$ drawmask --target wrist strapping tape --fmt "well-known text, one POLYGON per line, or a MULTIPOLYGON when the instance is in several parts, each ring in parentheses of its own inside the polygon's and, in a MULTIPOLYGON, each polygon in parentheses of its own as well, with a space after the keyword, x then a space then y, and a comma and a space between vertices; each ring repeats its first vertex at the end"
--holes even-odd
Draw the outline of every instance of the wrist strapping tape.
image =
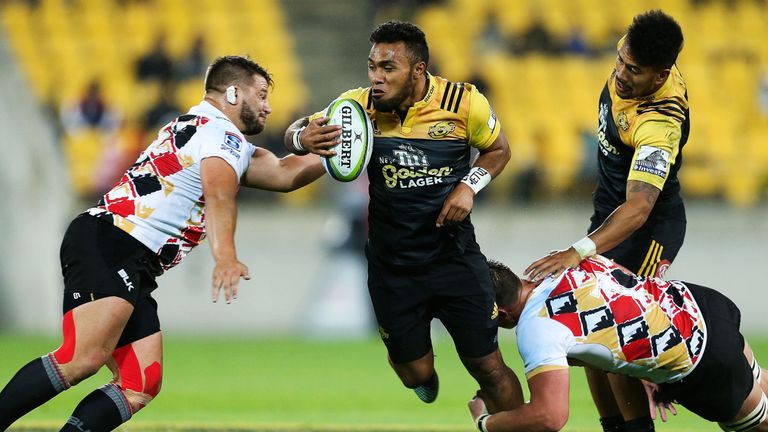
POLYGON ((579 255, 582 260, 586 258, 590 257, 596 254, 596 245, 593 240, 586 236, 573 244, 572 246, 576 251, 579 255))
POLYGON ((489 184, 492 179, 491 174, 482 167, 472 167, 468 174, 462 178, 461 182, 469 186, 474 192, 476 194, 487 185, 489 184))
POLYGON ((300 135, 306 127, 307 126, 304 126, 300 128, 295 132, 294 133, 292 137, 292 143, 295 150, 296 151, 301 153, 305 153, 308 151, 301 145, 300 140, 300 135))
POLYGON ((478 430, 482 432, 488 432, 486 425, 486 424, 488 420, 491 416, 491 414, 485 413, 478 417, 476 427, 477 425, 478 430))

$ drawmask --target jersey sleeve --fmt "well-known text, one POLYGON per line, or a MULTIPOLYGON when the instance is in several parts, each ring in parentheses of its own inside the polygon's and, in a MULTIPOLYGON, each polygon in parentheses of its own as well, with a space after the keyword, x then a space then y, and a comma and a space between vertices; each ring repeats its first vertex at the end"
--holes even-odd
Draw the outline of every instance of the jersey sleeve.
POLYGON ((214 124, 211 124, 201 130, 192 138, 200 140, 199 149, 199 161, 209 157, 218 157, 222 159, 232 167, 236 174, 239 180, 247 169, 251 156, 254 152, 255 148, 252 144, 245 140, 242 134, 219 127, 214 124))
MULTIPOLYGON (((367 101, 369 88, 355 88, 357 89, 352 89, 345 92, 340 95, 335 99, 350 98, 356 100, 364 109, 367 105, 367 101)), ((322 110, 315 113, 309 116, 309 121, 316 119, 325 115, 327 107, 322 110)))
POLYGON ((533 317, 519 323, 516 329, 518 349, 524 364, 525 375, 528 379, 543 372, 568 368, 567 353, 573 341, 573 336, 564 326, 546 317, 533 317))
POLYGON ((632 138, 635 145, 635 149, 628 179, 640 181, 650 184, 661 190, 665 182, 678 153, 681 136, 681 124, 671 119, 659 116, 646 120, 637 126, 632 138))
POLYGON ((473 86, 470 93, 471 97, 470 102, 468 123, 467 125, 468 141, 471 146, 482 150, 489 147, 497 138, 501 130, 501 126, 486 97, 473 86))

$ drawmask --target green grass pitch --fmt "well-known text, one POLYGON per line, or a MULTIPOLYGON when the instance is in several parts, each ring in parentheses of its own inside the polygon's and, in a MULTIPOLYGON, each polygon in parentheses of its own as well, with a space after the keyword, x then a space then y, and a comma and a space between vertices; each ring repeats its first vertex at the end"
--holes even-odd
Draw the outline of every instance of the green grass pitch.
MULTIPOLYGON (((165 338, 165 365, 163 388, 157 399, 120 430, 129 431, 161 430, 272 431, 473 431, 466 404, 477 386, 463 369, 448 337, 440 337, 435 341, 436 365, 441 377, 441 394, 433 405, 422 404, 410 390, 403 388, 387 364, 383 344, 377 339, 355 342, 326 341, 286 338, 176 337, 165 338)), ((83 396, 109 380, 109 372, 103 372, 62 394, 17 422, 15 430, 57 430, 83 396)), ((55 348, 58 342, 55 338, 7 335, 0 335, 0 385, 4 385, 19 367, 31 359, 55 348)), ((571 415, 565 431, 599 431, 596 413, 588 393, 583 372, 578 368, 572 368, 571 415)), ((703 421, 680 408, 681 413, 666 424, 657 421, 657 431, 699 431, 718 430, 717 426, 703 421)), ((508 364, 522 377, 522 368, 512 337, 505 335, 500 342, 508 364)), ((747 337, 760 360, 768 364, 768 337, 747 337)))

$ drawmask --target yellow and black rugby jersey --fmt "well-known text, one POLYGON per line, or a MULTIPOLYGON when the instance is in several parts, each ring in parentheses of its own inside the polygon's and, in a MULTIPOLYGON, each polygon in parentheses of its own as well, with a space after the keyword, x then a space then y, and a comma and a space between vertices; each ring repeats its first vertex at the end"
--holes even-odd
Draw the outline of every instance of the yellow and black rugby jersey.
POLYGON ((680 187, 677 173, 682 164, 682 149, 688 138, 690 127, 689 109, 686 85, 679 70, 673 65, 668 79, 660 89, 650 96, 634 99, 622 99, 615 92, 615 71, 610 75, 600 97, 597 136, 599 144, 598 159, 599 175, 594 200, 597 208, 604 211, 611 211, 625 201, 627 180, 636 180, 651 184, 661 190, 656 207, 665 207, 670 204, 680 204, 682 200, 679 194, 680 187))
POLYGON ((344 93, 339 97, 355 99, 365 108, 373 122, 374 144, 368 168, 370 202, 369 207, 369 253, 375 254, 378 259, 397 265, 418 265, 452 254, 461 253, 466 247, 477 247, 471 222, 469 216, 463 223, 438 229, 435 224, 447 196, 470 168, 470 146, 483 150, 490 146, 499 135, 501 126, 487 100, 474 86, 468 83, 452 82, 440 77, 429 75, 428 89, 424 98, 413 105, 403 122, 395 112, 379 112, 374 109, 370 88, 357 88, 344 93))

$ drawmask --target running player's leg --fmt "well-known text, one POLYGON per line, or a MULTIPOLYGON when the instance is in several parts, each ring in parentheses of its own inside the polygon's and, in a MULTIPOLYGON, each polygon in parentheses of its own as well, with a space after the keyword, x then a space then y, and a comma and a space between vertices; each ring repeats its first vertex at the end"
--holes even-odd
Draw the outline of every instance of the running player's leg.
POLYGON ((654 431, 654 423, 650 416, 647 394, 641 382, 637 379, 632 378, 608 372, 607 377, 618 408, 624 421, 624 432, 654 431))
POLYGON ((509 410, 519 407, 523 404, 522 388, 518 379, 514 373, 504 362, 499 348, 484 357, 470 357, 460 356, 463 364, 479 385, 481 393, 490 413, 509 410))
POLYGON ((434 355, 431 348, 428 353, 414 361, 399 363, 395 363, 390 356, 388 358, 390 365, 396 373, 405 387, 412 389, 423 402, 432 403, 437 397, 439 389, 439 380, 434 368, 434 355))
POLYGON ((495 303, 495 295, 486 258, 477 250, 468 249, 462 257, 457 257, 447 261, 430 274, 432 286, 439 287, 438 294, 432 303, 435 314, 443 323, 453 339, 457 351, 468 372, 478 382, 481 392, 490 412, 496 412, 516 408, 523 403, 521 386, 516 376, 504 362, 498 347, 498 310, 495 303))
POLYGON ((585 367, 585 373, 592 398, 598 412, 603 432, 624 432, 624 419, 610 385, 607 373, 603 371, 585 367))
POLYGON ((368 285, 372 303, 379 326, 379 333, 387 349, 389 363, 405 387, 413 389, 421 400, 430 403, 437 397, 438 383, 435 372, 430 334, 430 325, 432 317, 427 309, 427 299, 429 294, 420 280, 423 270, 419 269, 392 269, 369 257, 368 274, 368 285))
POLYGON ((17 373, 0 394, 0 430, 4 430, 17 419, 71 386, 96 373, 108 361, 133 310, 133 306, 127 301, 118 297, 105 297, 79 305, 65 314, 63 322, 64 332, 64 341, 59 349, 29 363, 17 373))
POLYGON ((113 381, 97 389, 85 397, 77 406, 62 431, 67 432, 78 432, 84 430, 112 430, 128 420, 156 397, 160 390, 162 378, 162 334, 158 332, 142 339, 116 349, 108 365, 114 376, 113 381))

